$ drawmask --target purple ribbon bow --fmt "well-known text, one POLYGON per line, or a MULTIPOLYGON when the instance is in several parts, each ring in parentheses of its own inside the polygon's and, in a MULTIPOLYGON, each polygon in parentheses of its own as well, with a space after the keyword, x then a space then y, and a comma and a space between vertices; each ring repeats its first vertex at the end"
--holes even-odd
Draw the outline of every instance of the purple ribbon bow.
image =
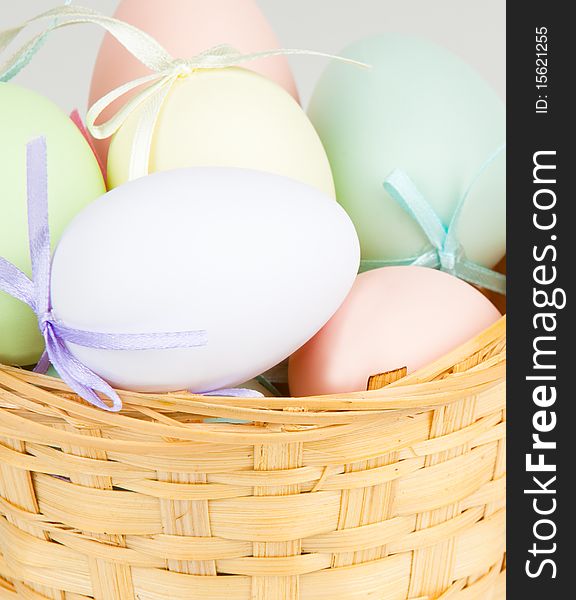
POLYGON ((117 393, 110 385, 75 358, 68 349, 66 341, 86 347, 110 350, 153 350, 198 347, 207 345, 207 334, 204 330, 180 332, 133 334, 92 332, 74 329, 57 322, 51 310, 50 293, 50 277, 51 269, 50 238, 48 220, 48 199, 46 145, 45 138, 40 137, 27 144, 27 191, 29 239, 32 273, 32 280, 4 258, 0 257, 0 290, 29 305, 37 316, 40 331, 45 341, 45 350, 34 371, 45 373, 51 363, 71 389, 88 402, 100 408, 115 412, 121 409, 122 403, 117 393), (101 399, 98 392, 110 400, 111 406, 101 399))

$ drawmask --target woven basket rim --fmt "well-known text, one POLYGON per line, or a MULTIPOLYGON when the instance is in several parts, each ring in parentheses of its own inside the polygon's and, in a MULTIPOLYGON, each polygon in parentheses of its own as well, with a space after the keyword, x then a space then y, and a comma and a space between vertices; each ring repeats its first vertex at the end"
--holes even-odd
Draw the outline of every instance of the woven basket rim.
POLYGON ((506 317, 504 316, 478 335, 431 364, 380 389, 353 393, 295 398, 241 398, 200 396, 184 392, 158 394, 118 391, 125 408, 119 413, 109 413, 81 401, 60 379, 30 372, 17 367, 0 366, 0 436, 3 423, 12 422, 12 427, 33 429, 29 435, 31 441, 54 434, 54 428, 42 423, 38 416, 57 418, 76 423, 98 424, 110 427, 133 430, 183 441, 234 443, 297 439, 301 441, 342 434, 392 413, 414 414, 454 402, 468 395, 478 394, 504 382, 506 365, 505 344, 506 317), (183 423, 174 418, 175 414, 245 420, 250 425, 219 423, 183 423), (480 361, 477 366, 458 372, 452 372, 453 367, 473 354, 483 351, 487 346, 492 348, 491 356, 480 361))

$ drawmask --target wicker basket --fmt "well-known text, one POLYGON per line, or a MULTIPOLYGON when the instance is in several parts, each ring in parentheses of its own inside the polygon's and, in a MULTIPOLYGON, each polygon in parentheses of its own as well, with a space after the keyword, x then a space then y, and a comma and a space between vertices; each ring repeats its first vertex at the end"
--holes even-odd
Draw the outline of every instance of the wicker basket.
POLYGON ((499 600, 505 597, 505 318, 493 327, 429 367, 399 379, 396 373, 371 379, 372 391, 327 397, 246 399, 198 397, 183 393, 160 395, 121 393, 126 409, 120 414, 109 414, 77 401, 61 381, 14 368, 0 367, 0 598, 132 600, 190 599, 209 600, 340 600, 372 598, 382 600, 499 600), (250 424, 205 423, 206 416, 250 420, 250 424))

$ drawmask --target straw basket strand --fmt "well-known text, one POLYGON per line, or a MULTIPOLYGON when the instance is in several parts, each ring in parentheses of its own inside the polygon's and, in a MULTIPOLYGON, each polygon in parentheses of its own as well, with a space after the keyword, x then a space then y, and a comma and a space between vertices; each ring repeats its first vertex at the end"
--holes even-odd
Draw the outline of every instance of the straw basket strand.
POLYGON ((129 600, 193 599, 206 600, 502 600, 505 595, 505 318, 496 325, 435 363, 406 377, 402 370, 372 378, 367 392, 312 398, 210 398, 181 393, 160 395, 121 392, 125 407, 121 414, 108 414, 79 401, 60 380, 9 367, 0 367, 0 599, 129 600), (205 422, 206 416, 247 420, 246 424, 205 422))

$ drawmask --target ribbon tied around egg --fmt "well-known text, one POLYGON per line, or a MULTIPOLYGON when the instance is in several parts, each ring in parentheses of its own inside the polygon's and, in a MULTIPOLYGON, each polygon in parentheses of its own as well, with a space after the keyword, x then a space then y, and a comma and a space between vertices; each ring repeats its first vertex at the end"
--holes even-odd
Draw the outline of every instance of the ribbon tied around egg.
POLYGON ((458 203, 447 228, 438 215, 410 177, 400 169, 394 169, 384 181, 383 186, 393 200, 415 220, 426 236, 431 247, 420 255, 400 259, 378 260, 361 260, 360 272, 387 266, 410 265, 429 267, 444 271, 468 282, 501 294, 506 294, 506 276, 467 259, 463 248, 457 237, 457 229, 461 215, 470 192, 476 182, 484 172, 505 149, 504 143, 484 163, 469 185, 458 203))
POLYGON ((29 25, 48 19, 52 20, 51 24, 41 33, 20 48, 0 69, 0 81, 8 80, 23 68, 40 48, 48 32, 74 24, 91 23, 102 27, 112 35, 136 58, 154 73, 122 85, 105 95, 90 108, 87 114, 87 128, 95 139, 105 139, 112 136, 136 109, 143 107, 133 141, 128 179, 132 180, 148 174, 150 152, 155 126, 163 104, 175 82, 180 78, 192 75, 196 70, 225 68, 235 66, 258 59, 284 55, 304 55, 328 58, 360 67, 369 68, 367 64, 351 59, 321 52, 299 49, 275 49, 244 54, 228 45, 220 45, 187 59, 175 58, 151 36, 132 25, 85 7, 60 6, 37 16, 14 28, 0 33, 0 53, 29 25), (114 116, 104 123, 96 125, 97 120, 104 110, 121 97, 137 88, 141 88, 114 116))
POLYGON ((88 402, 100 408, 114 412, 121 410, 122 404, 117 393, 110 385, 75 358, 65 343, 71 343, 91 348, 114 350, 150 350, 201 347, 207 345, 207 332, 203 330, 139 334, 135 333, 113 333, 86 331, 68 327, 58 321, 51 310, 50 293, 50 277, 51 269, 50 238, 48 220, 48 201, 46 143, 44 138, 38 138, 27 145, 27 194, 30 254, 32 266, 32 279, 28 277, 10 262, 0 256, 0 290, 29 305, 37 316, 39 328, 45 343, 45 351, 36 368, 36 372, 45 373, 51 363, 71 389, 88 402), (98 393, 110 399, 111 405, 102 400, 98 393))

